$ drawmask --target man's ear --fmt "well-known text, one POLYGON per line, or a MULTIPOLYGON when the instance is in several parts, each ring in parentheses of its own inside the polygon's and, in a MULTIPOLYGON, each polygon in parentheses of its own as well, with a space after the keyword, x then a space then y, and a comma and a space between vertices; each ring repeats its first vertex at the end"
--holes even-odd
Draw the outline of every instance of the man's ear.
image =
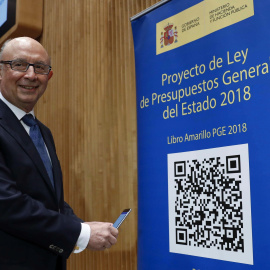
MULTIPOLYGON (((48 75, 48 80, 50 80, 53 75, 53 71, 51 70, 48 75)), ((1 71, 0 70, 0 72, 1 72, 1 71)))

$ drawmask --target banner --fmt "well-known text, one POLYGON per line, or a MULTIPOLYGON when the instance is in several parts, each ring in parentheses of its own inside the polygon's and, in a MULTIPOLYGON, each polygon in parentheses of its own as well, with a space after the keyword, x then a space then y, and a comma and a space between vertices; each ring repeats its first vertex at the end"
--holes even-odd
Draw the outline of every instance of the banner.
POLYGON ((270 269, 270 235, 269 231, 270 199, 270 182, 269 161, 270 139, 270 77, 269 72, 270 50, 270 2, 265 0, 256 1, 250 0, 192 0, 186 1, 172 0, 137 18, 132 18, 136 71, 138 138, 138 270, 173 270, 199 270, 270 269))

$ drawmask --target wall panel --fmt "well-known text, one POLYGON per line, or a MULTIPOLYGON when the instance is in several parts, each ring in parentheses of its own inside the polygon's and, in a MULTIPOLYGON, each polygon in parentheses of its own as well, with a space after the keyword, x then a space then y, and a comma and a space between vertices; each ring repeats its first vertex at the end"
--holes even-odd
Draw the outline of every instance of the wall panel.
POLYGON ((136 107, 135 76, 132 35, 129 18, 144 9, 158 2, 153 0, 45 0, 44 5, 44 29, 40 40, 51 56, 54 75, 49 83, 47 91, 39 103, 36 109, 37 116, 50 127, 54 135, 59 158, 61 162, 64 176, 65 199, 73 208, 78 216, 88 221, 114 221, 124 207, 131 207, 133 210, 126 222, 121 227, 117 245, 110 249, 103 252, 86 251, 78 255, 72 255, 68 264, 68 269, 123 270, 137 270, 137 163, 136 128, 136 107))

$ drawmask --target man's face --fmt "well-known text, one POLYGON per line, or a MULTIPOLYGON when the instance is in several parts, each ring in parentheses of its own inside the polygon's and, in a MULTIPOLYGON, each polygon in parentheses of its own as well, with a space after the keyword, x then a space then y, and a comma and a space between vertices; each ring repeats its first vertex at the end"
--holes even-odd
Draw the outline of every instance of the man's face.
MULTIPOLYGON (((24 72, 12 70, 9 64, 2 64, 2 68, 0 71, 0 89, 3 96, 11 103, 17 107, 27 112, 32 110, 40 97, 42 96, 46 89, 48 81, 52 75, 52 71, 47 75, 38 74, 34 73, 34 69, 33 66, 29 66, 28 70, 24 72)), ((32 64, 41 63, 49 65, 49 58, 47 53, 40 43, 30 38, 19 38, 9 42, 4 49, 1 61, 22 60, 32 64)))

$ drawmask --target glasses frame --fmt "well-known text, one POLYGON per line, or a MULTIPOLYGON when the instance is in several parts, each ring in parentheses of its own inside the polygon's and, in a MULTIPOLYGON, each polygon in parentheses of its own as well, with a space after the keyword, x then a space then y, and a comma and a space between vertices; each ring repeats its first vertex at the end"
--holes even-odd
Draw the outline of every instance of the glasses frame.
POLYGON ((34 71, 36 74, 47 75, 49 74, 52 68, 50 65, 42 64, 32 64, 25 61, 19 60, 11 60, 7 61, 0 61, 0 64, 9 64, 12 70, 18 71, 21 72, 26 72, 28 70, 30 66, 33 66, 34 70, 34 71), (18 70, 13 68, 12 66, 13 62, 15 62, 16 61, 20 61, 18 62, 26 63, 27 65, 26 69, 24 70, 18 70), (49 68, 48 72, 46 73, 44 73, 36 72, 36 65, 41 65, 48 66, 49 68))

